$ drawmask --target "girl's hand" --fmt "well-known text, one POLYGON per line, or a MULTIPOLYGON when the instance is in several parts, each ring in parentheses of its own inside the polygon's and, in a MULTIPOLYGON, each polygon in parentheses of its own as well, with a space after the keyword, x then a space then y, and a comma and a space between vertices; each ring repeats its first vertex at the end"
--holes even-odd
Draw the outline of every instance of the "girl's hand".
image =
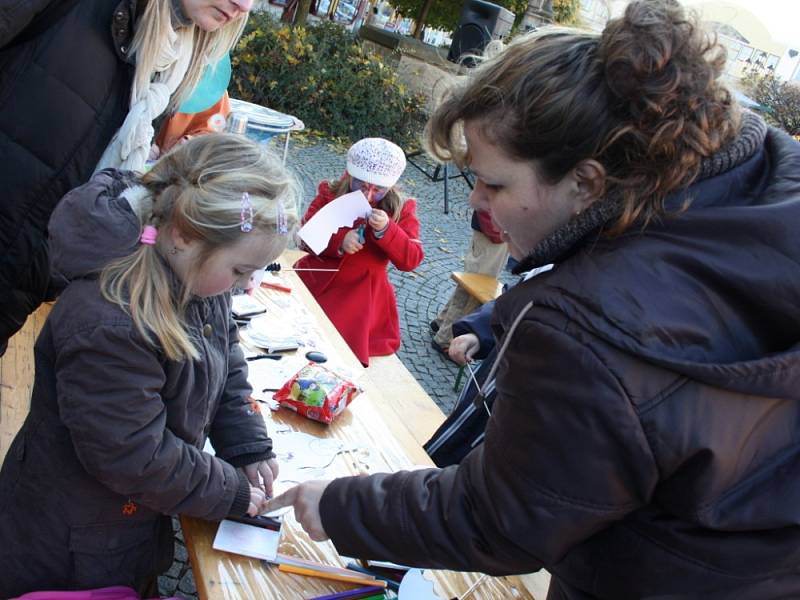
POLYGON ((357 230, 354 229, 347 232, 343 240, 341 247, 341 251, 346 254, 354 254, 362 249, 364 245, 359 242, 359 235, 357 230))
POLYGON ((295 518, 309 535, 312 540, 319 542, 330 539, 323 527, 319 507, 320 500, 326 488, 330 484, 330 480, 317 480, 303 483, 268 501, 263 512, 270 512, 283 507, 290 506, 294 508, 295 518))
POLYGON ((258 488, 262 489, 267 498, 271 497, 273 493, 273 483, 279 472, 279 467, 277 461, 273 458, 263 461, 244 466, 243 471, 252 486, 258 488))
POLYGON ((389 218, 386 212, 380 209, 373 209, 369 218, 368 223, 373 230, 377 232, 383 231, 387 227, 389 222, 389 218))
POLYGON ((263 490, 259 487, 255 487, 251 485, 250 488, 250 501, 247 512, 248 516, 254 517, 265 512, 265 505, 267 500, 263 490))
POLYGON ((456 337, 451 340, 448 350, 448 354, 451 359, 459 365, 463 365, 468 362, 472 362, 472 357, 480 350, 480 343, 479 338, 474 334, 468 333, 456 337))

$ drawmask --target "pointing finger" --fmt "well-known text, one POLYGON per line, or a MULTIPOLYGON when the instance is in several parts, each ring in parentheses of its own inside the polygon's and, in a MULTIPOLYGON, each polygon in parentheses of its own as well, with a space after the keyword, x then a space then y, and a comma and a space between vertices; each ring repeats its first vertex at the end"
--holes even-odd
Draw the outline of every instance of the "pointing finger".
POLYGON ((271 499, 266 503, 264 512, 271 512, 278 509, 290 506, 293 506, 297 498, 298 490, 299 486, 295 486, 282 494, 271 499))

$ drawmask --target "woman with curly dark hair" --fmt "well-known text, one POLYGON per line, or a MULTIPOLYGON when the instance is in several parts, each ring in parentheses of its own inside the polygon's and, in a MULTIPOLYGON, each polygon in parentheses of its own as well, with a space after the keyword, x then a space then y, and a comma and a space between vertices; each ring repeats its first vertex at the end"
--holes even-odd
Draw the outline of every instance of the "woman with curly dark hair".
POLYGON ((504 232, 521 271, 554 262, 555 268, 521 283, 498 299, 492 321, 499 353, 492 376, 497 391, 484 442, 454 467, 303 484, 271 504, 293 504, 303 525, 316 540, 330 537, 342 554, 436 567, 508 574, 547 568, 553 576, 548 599, 768 599, 800 596, 800 300, 800 144, 751 113, 739 111, 718 79, 726 57, 674 0, 638 0, 599 35, 549 30, 515 40, 505 52, 476 69, 474 77, 440 106, 429 123, 429 146, 439 158, 465 161, 478 177, 470 203, 489 212, 504 232))

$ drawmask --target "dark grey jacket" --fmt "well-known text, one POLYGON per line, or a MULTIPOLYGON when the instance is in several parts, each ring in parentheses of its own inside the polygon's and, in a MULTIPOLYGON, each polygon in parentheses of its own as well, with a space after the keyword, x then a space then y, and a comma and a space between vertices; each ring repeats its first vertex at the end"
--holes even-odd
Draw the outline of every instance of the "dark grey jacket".
POLYGON ((112 136, 122 123, 128 111, 133 70, 127 59, 133 28, 136 0, 37 0, 9 1, 0 1, 0 191, 0 356, 4 351, 8 338, 18 330, 47 294, 48 282, 46 231, 49 217, 57 202, 71 189, 87 181, 112 136))
POLYGON ((518 314, 525 313, 498 365, 497 394, 484 443, 451 468, 335 480, 325 491, 320 505, 323 524, 339 551, 349 556, 387 559, 407 564, 482 571, 492 574, 523 573, 545 567, 553 573, 550 599, 768 600, 800 598, 800 239, 800 144, 772 129, 756 154, 741 165, 690 187, 694 203, 685 213, 614 239, 601 239, 577 248, 553 270, 516 286, 497 299, 494 321, 496 339, 504 339, 518 314))
POLYGON ((128 253, 136 244, 140 227, 126 199, 118 197, 126 182, 116 172, 104 171, 65 197, 53 215, 50 229, 54 270, 71 281, 53 309, 36 344, 36 381, 29 415, 6 456, 0 479, 0 598, 40 589, 88 588, 117 584, 139 586, 170 565, 172 544, 169 515, 182 514, 214 520, 247 511, 250 487, 238 466, 271 456, 271 446, 262 417, 248 400, 251 389, 246 380, 247 369, 230 316, 230 298, 227 294, 191 302, 186 318, 202 358, 194 362, 171 362, 144 341, 125 312, 101 297, 95 273, 112 258, 128 253), (216 451, 216 457, 200 451, 208 435, 216 451))

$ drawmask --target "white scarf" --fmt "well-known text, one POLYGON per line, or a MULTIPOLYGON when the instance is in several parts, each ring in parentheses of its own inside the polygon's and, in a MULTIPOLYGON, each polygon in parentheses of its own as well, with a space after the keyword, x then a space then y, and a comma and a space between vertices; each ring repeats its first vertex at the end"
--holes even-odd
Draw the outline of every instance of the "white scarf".
POLYGON ((152 121, 167 109, 171 96, 183 80, 188 69, 192 54, 194 38, 194 27, 184 27, 176 31, 169 28, 168 38, 162 46, 156 62, 156 72, 148 86, 143 89, 138 89, 134 82, 131 94, 131 106, 123 123, 106 148, 94 172, 108 167, 137 171, 141 171, 149 154, 154 132, 152 121))

